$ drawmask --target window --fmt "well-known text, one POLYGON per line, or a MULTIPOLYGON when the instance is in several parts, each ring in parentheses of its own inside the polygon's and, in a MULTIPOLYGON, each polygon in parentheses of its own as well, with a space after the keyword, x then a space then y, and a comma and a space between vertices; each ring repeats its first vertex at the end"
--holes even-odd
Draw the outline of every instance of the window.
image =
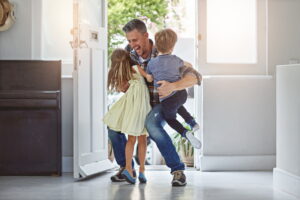
POLYGON ((199 33, 201 37, 198 42, 199 48, 199 68, 202 73, 211 75, 228 74, 232 75, 237 74, 245 75, 246 74, 266 74, 266 11, 267 5, 266 0, 199 0, 199 33))

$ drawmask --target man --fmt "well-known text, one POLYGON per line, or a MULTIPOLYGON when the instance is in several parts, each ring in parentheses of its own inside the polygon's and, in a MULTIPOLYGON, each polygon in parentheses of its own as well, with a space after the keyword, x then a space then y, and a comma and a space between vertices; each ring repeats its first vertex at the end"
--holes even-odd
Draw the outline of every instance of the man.
MULTIPOLYGON (((172 83, 165 81, 160 82, 161 86, 155 90, 152 83, 147 83, 150 94, 150 102, 152 109, 148 115, 146 121, 146 127, 150 137, 156 144, 166 162, 166 165, 170 168, 173 175, 172 186, 182 186, 186 185, 186 178, 184 174, 185 165, 180 160, 179 156, 168 134, 163 127, 166 123, 162 116, 161 107, 159 103, 159 96, 163 97, 168 95, 175 91, 184 89, 200 83, 201 79, 196 71, 191 68, 182 72, 182 79, 176 82, 172 83)), ((129 43, 125 49, 130 52, 130 54, 133 64, 140 64, 145 70, 150 59, 157 56, 157 52, 152 41, 149 37, 146 26, 141 20, 133 19, 124 26, 123 30, 129 43)), ((109 137, 112 143, 114 154, 117 162, 120 166, 119 172, 110 178, 114 182, 126 181, 125 180, 121 173, 124 169, 125 163, 125 154, 126 138, 124 134, 108 129, 109 137)), ((124 90, 129 86, 127 85, 124 90)))

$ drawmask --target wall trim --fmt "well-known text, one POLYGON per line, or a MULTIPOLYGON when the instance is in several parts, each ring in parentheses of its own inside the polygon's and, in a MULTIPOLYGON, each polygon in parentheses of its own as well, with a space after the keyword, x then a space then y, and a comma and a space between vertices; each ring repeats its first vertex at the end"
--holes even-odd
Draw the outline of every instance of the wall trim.
POLYGON ((64 79, 73 79, 73 76, 71 75, 62 75, 61 78, 64 79))
POLYGON ((203 75, 202 78, 204 79, 221 78, 226 78, 230 79, 234 78, 239 79, 273 79, 273 76, 271 75, 203 75))
POLYGON ((274 155, 264 155, 246 156, 248 155, 242 156, 203 156, 203 154, 200 158, 200 170, 203 171, 239 171, 266 170, 272 170, 276 165, 276 156, 274 155))
POLYGON ((275 188, 283 191, 293 195, 300 198, 300 176, 297 176, 279 168, 274 168, 273 173, 273 184, 275 188))
POLYGON ((64 173, 69 172, 73 172, 73 157, 71 156, 63 156, 62 159, 62 172, 64 173))

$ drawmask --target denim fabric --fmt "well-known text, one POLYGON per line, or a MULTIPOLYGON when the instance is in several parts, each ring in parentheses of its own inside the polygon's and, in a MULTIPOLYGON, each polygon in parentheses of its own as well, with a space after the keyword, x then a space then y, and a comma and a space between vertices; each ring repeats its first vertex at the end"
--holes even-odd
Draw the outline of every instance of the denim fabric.
POLYGON ((181 162, 178 153, 177 153, 175 148, 170 137, 163 127, 166 123, 163 117, 161 104, 157 104, 159 105, 154 106, 148 115, 146 119, 146 127, 150 137, 156 144, 162 155, 165 160, 166 164, 170 169, 171 167, 171 173, 177 170, 184 170, 185 168, 184 164, 181 162))
POLYGON ((187 98, 187 94, 186 90, 180 90, 182 91, 177 91, 173 96, 169 97, 163 101, 161 103, 162 107, 162 111, 164 119, 166 120, 170 127, 177 131, 179 133, 184 137, 187 130, 176 118, 177 113, 190 125, 193 127, 195 122, 193 118, 188 111, 184 108, 183 104, 186 102, 187 98))
MULTIPOLYGON (((114 154, 117 164, 122 167, 125 167, 126 163, 125 151, 127 140, 125 134, 123 134, 119 132, 117 132, 108 128, 108 135, 110 140, 112 144, 114 154)), ((132 160, 132 168, 134 168, 134 163, 132 160)))

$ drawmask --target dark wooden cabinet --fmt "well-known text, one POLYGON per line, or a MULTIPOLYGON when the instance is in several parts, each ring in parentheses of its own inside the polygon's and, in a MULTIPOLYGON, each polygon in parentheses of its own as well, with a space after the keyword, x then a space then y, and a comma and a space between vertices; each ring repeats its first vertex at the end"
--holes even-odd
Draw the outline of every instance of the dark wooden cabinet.
POLYGON ((0 63, 0 175, 61 175, 61 116, 61 61, 36 61, 32 60, 28 61, 6 61, 2 60, 0 63))

